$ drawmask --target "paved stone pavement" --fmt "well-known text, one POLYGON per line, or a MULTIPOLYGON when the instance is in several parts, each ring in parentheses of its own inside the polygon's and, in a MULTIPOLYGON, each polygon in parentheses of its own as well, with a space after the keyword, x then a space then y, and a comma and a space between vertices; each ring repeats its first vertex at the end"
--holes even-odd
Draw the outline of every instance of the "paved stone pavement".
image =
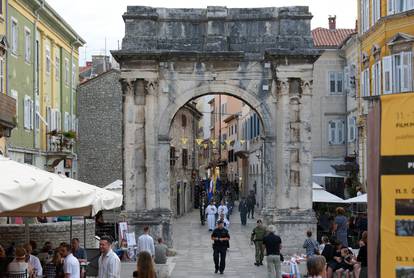
POLYGON ((236 210, 230 218, 230 248, 228 251, 226 259, 226 268, 223 275, 214 274, 214 266, 212 253, 212 242, 210 238, 211 232, 208 231, 207 225, 202 226, 200 223, 198 210, 193 210, 192 212, 180 218, 176 219, 173 228, 173 233, 174 247, 177 251, 177 256, 173 258, 175 266, 172 272, 172 278, 195 278, 218 277, 244 278, 261 277, 266 277, 266 265, 258 267, 254 265, 254 246, 250 246, 250 234, 255 224, 256 219, 248 219, 248 223, 245 227, 240 224, 240 216, 236 210))

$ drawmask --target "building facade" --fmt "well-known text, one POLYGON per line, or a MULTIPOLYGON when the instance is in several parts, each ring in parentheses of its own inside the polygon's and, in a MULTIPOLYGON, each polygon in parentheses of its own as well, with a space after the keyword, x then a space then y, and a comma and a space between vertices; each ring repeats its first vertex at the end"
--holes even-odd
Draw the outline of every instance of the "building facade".
MULTIPOLYGON (((349 88, 348 84, 349 76, 346 56, 341 48, 343 44, 352 34, 356 32, 354 29, 348 29, 336 28, 336 17, 328 17, 329 28, 317 28, 312 31, 315 47, 321 50, 321 55, 314 65, 314 80, 313 84, 314 88, 312 99, 312 138, 313 170, 313 174, 328 173, 336 172, 333 166, 343 164, 345 158, 348 154, 348 145, 354 143, 356 139, 355 132, 355 125, 348 125, 348 106, 352 105, 351 101, 352 97, 349 93, 349 88)), ((318 182, 324 184, 324 179, 319 179, 318 182)))
POLYGON ((359 132, 360 140, 359 144, 360 152, 360 159, 363 163, 361 167, 360 178, 365 185, 367 178, 367 148, 370 148, 367 144, 367 116, 373 104, 379 101, 379 96, 386 94, 390 94, 409 93, 413 92, 413 63, 414 29, 414 2, 407 0, 375 0, 371 1, 365 0, 360 0, 358 3, 358 38, 360 42, 360 46, 358 57, 357 91, 360 102, 357 121, 359 128, 359 132))
POLYGON ((98 186, 103 187, 117 180, 122 180, 122 90, 119 82, 120 72, 113 69, 86 81, 78 86, 77 100, 78 106, 77 113, 79 120, 78 169, 79 167, 79 180, 98 186))
POLYGON ((7 85, 8 75, 6 74, 7 70, 7 54, 6 54, 8 46, 7 39, 7 25, 6 23, 7 19, 6 8, 8 4, 8 1, 1 1, 0 14, 0 155, 6 155, 6 139, 11 136, 11 131, 16 125, 16 100, 7 94, 7 85))
POLYGON ((196 104, 189 102, 177 112, 172 122, 170 133, 171 142, 170 145, 170 183, 171 207, 174 216, 179 216, 191 211, 194 205, 196 180, 198 173, 199 165, 198 161, 200 148, 197 143, 199 122, 203 115, 196 109, 196 104))
POLYGON ((46 1, 10 0, 8 3, 7 14, 9 50, 7 54, 7 69, 6 73, 8 77, 7 94, 15 99, 17 104, 16 126, 7 145, 8 149, 8 155, 15 160, 35 165, 38 167, 77 178, 77 162, 75 148, 77 123, 76 110, 76 87, 78 83, 78 50, 85 42, 53 9, 46 1))

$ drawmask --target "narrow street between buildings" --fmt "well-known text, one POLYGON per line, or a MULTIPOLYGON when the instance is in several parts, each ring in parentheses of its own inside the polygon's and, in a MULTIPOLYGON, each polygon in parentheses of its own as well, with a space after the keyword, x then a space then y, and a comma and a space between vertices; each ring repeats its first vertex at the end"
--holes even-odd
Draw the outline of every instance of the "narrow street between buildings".
MULTIPOLYGON (((174 225, 173 237, 174 241, 174 247, 177 251, 177 254, 173 261, 175 265, 171 278, 175 278, 184 277, 199 278, 221 276, 214 273, 212 242, 210 238, 211 232, 208 231, 207 225, 201 226, 199 219, 199 211, 194 209, 192 213, 177 219, 174 225)), ((250 246, 250 234, 255 225, 257 219, 249 219, 246 226, 241 225, 239 213, 235 210, 230 219, 230 226, 229 230, 231 238, 230 243, 230 248, 228 251, 226 259, 226 268, 223 277, 249 277, 265 277, 266 273, 266 265, 258 267, 254 265, 254 246, 250 246)))

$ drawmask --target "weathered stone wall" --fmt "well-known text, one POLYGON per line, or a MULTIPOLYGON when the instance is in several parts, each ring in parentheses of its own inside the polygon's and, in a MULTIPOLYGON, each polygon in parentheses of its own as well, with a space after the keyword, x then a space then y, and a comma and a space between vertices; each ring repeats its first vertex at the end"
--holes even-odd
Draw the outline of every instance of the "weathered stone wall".
POLYGON ((192 99, 208 94, 227 94, 241 99, 250 105, 263 120, 264 160, 263 178, 264 182, 263 214, 267 224, 274 223, 282 237, 287 239, 284 246, 289 252, 302 246, 303 231, 316 228, 312 205, 311 101, 313 64, 319 54, 313 47, 310 26, 311 15, 306 7, 244 9, 228 9, 224 7, 209 7, 205 9, 170 9, 143 7, 129 7, 124 16, 126 30, 122 50, 111 52, 120 64, 124 99, 124 167, 125 205, 125 213, 131 226, 139 227, 148 224, 159 230, 170 244, 172 240, 171 218, 169 150, 171 140, 169 134, 171 123, 177 111, 192 99))
MULTIPOLYGON (((29 224, 29 230, 30 240, 34 240, 38 245, 39 249, 43 246, 44 242, 48 241, 52 242, 52 246, 57 246, 62 242, 70 242, 70 222, 55 222, 57 223, 29 224)), ((7 247, 11 242, 15 242, 17 246, 26 242, 25 225, 21 224, 8 224, 6 225, 0 225, 0 244, 7 247)), ((86 247, 89 248, 95 247, 95 224, 94 220, 86 220, 86 247)), ((81 246, 83 246, 84 238, 84 224, 83 220, 74 220, 72 226, 72 238, 76 237, 80 239, 81 246)))
POLYGON ((118 70, 112 70, 103 74, 80 85, 78 89, 78 106, 79 130, 79 149, 78 153, 79 173, 79 180, 95 185, 103 187, 118 179, 122 179, 122 90, 119 82, 120 74, 118 70))
POLYGON ((211 6, 206 9, 170 9, 139 6, 129 6, 123 16, 125 21, 125 36, 123 40, 122 49, 159 50, 204 51, 243 51, 247 53, 263 53, 265 49, 276 48, 285 50, 313 48, 313 41, 310 35, 310 21, 312 17, 308 10, 308 7, 256 8, 227 9, 226 7, 211 6))

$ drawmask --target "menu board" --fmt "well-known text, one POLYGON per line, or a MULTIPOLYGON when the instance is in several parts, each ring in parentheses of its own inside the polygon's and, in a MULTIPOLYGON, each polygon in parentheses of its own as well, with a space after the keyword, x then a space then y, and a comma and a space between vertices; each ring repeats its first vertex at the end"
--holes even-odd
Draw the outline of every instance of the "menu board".
POLYGON ((380 269, 381 277, 388 278, 392 277, 403 278, 414 277, 414 94, 396 94, 381 96, 381 157, 380 162, 381 188, 381 202, 380 245, 380 269))

